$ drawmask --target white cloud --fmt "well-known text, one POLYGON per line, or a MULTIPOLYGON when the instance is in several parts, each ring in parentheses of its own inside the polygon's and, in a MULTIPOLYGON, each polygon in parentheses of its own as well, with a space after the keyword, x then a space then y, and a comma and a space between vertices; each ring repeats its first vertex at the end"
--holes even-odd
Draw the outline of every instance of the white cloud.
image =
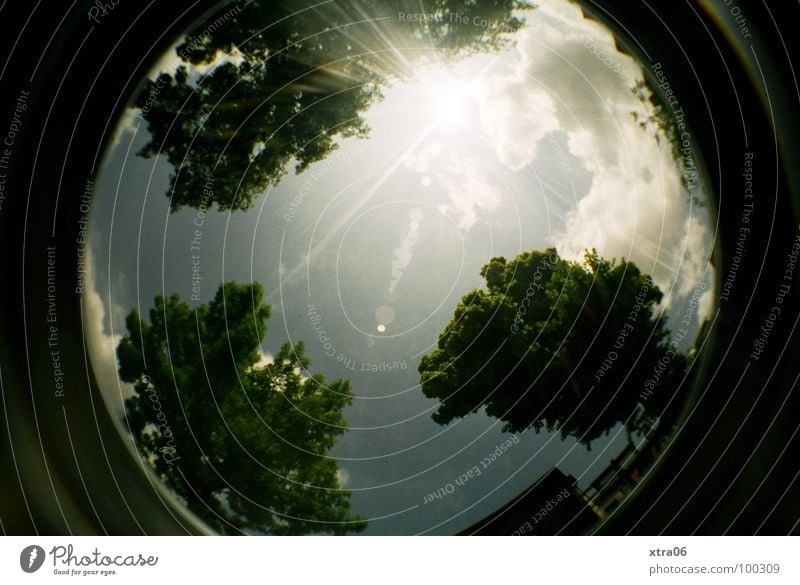
POLYGON ((340 465, 336 472, 337 477, 339 484, 343 487, 349 487, 351 482, 351 477, 349 472, 340 465))
POLYGON ((529 26, 520 34, 511 70, 488 78, 479 97, 484 134, 500 162, 513 170, 521 170, 535 161, 537 149, 548 132, 564 132, 569 150, 594 177, 588 191, 568 215, 563 230, 551 238, 563 256, 581 260, 585 249, 595 248, 605 257, 628 258, 652 275, 664 292, 686 296, 704 276, 709 245, 709 233, 681 183, 680 171, 665 140, 658 140, 653 129, 642 130, 631 112, 647 115, 649 110, 631 91, 636 82, 644 78, 640 65, 630 57, 617 51, 612 33, 598 22, 584 19, 579 6, 557 0, 542 0, 527 18, 529 26))
POLYGON ((710 288, 702 294, 698 300, 698 307, 697 314, 698 322, 701 323, 705 320, 711 318, 713 312, 715 295, 713 289, 710 288))
POLYGON ((109 149, 110 152, 117 148, 125 137, 132 136, 139 130, 142 120, 139 116, 140 109, 136 108, 130 107, 125 109, 114 132, 109 149))
POLYGON ((520 170, 532 162, 535 156, 538 143, 547 133, 559 129, 559 123, 555 116, 555 106, 549 95, 544 91, 530 88, 529 80, 515 76, 493 77, 484 88, 479 105, 481 123, 490 143, 495 145, 497 156, 501 163, 516 171, 520 170))
POLYGON ((453 218, 460 230, 467 232, 478 220, 480 215, 496 210, 501 205, 501 197, 487 175, 485 162, 479 158, 444 148, 440 142, 433 141, 417 151, 405 155, 403 162, 407 168, 426 175, 423 179, 423 185, 429 185, 433 179, 447 194, 448 202, 438 207, 441 212, 453 218))
MULTIPOLYGON (((90 251, 88 255, 84 298, 84 329, 92 367, 101 392, 113 414, 121 416, 124 411, 124 399, 134 395, 133 385, 123 382, 119 379, 116 350, 122 335, 105 333, 106 309, 96 287, 93 255, 90 251)), ((118 327, 123 327, 123 319, 124 311, 120 308, 113 308, 114 320, 118 327)))
POLYGON ((251 369, 259 369, 263 368, 268 365, 274 363, 274 356, 270 353, 263 350, 259 347, 258 352, 259 360, 251 366, 251 369))

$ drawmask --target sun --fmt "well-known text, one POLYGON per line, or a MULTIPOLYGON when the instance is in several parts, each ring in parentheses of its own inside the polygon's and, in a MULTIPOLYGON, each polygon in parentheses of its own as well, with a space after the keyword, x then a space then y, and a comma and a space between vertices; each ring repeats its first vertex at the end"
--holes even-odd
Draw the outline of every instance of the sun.
POLYGON ((469 77, 443 65, 437 65, 422 70, 414 77, 414 90, 410 98, 415 102, 414 106, 419 110, 420 115, 429 120, 432 124, 449 129, 460 127, 469 122, 469 110, 474 101, 473 83, 469 77))
POLYGON ((446 126, 452 127, 460 124, 465 121, 466 103, 466 95, 465 91, 456 89, 449 89, 441 92, 433 98, 434 115, 436 121, 446 126))

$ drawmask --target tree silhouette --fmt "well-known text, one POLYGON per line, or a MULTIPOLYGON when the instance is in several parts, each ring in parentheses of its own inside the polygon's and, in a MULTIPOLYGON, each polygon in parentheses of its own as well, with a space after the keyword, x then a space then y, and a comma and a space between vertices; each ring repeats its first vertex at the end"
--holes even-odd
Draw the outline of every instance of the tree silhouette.
POLYGON ((126 319, 127 333, 117 348, 121 380, 134 384, 136 394, 126 401, 126 417, 138 447, 160 477, 187 502, 188 507, 221 533, 243 530, 281 534, 324 532, 339 534, 363 530, 365 521, 349 514, 349 493, 340 486, 337 463, 326 455, 347 426, 341 410, 353 400, 348 381, 342 380, 326 383, 322 375, 305 376, 309 363, 302 344, 284 344, 271 363, 263 363, 258 350, 271 309, 262 303, 263 291, 259 284, 245 285, 227 283, 220 287, 212 303, 192 309, 177 295, 156 297, 148 325, 134 309, 126 319))
POLYGON ((297 173, 334 151, 337 139, 366 135, 369 130, 361 114, 382 96, 381 89, 389 80, 405 78, 415 64, 433 58, 449 62, 479 51, 493 51, 507 45, 510 35, 523 25, 517 12, 526 6, 518 0, 439 0, 428 2, 401 0, 364 0, 331 2, 311 8, 312 2, 236 1, 191 30, 176 52, 182 62, 173 73, 165 73, 146 83, 136 100, 152 137, 139 154, 148 158, 163 153, 175 170, 170 182, 171 209, 176 210, 186 205, 206 208, 215 205, 221 210, 247 210, 256 196, 280 181, 293 161, 297 173))
POLYGON ((673 396, 688 365, 688 358, 677 350, 665 323, 665 316, 659 317, 654 309, 663 296, 658 287, 631 262, 602 260, 595 252, 587 253, 583 264, 560 258, 555 249, 526 252, 509 261, 502 257, 494 258, 480 270, 486 282, 486 290, 474 290, 463 297, 447 327, 440 333, 437 349, 422 358, 419 368, 424 395, 441 401, 432 418, 441 425, 485 407, 486 413, 502 420, 506 431, 518 432, 531 427, 537 430, 560 431, 562 437, 573 436, 586 446, 619 423, 625 423, 629 431, 645 431, 673 396))

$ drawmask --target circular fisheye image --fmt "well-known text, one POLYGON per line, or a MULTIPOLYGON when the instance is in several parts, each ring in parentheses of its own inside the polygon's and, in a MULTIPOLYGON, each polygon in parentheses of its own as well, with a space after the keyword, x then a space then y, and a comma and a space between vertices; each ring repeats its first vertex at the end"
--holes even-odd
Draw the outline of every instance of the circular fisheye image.
POLYGON ((691 120, 677 103, 665 72, 576 2, 562 0, 417 3, 403 0, 311 3, 252 0, 224 3, 181 35, 137 85, 111 139, 96 177, 85 185, 93 203, 85 225, 84 326, 92 370, 119 432, 145 470, 211 532, 234 534, 584 534, 612 514, 663 456, 693 401, 708 323, 719 298, 714 263, 717 218, 702 155, 692 137, 691 120))

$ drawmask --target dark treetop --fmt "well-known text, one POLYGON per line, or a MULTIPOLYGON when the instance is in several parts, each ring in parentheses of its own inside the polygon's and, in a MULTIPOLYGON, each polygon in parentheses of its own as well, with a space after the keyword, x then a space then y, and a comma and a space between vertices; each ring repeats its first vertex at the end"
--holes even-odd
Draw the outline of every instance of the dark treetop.
POLYGON ((187 206, 239 210, 249 209, 255 197, 280 181, 292 163, 298 173, 335 150, 335 139, 367 135, 368 129, 362 115, 381 95, 381 89, 389 80, 406 78, 418 64, 433 60, 451 61, 478 52, 494 51, 507 45, 511 34, 523 25, 516 11, 525 6, 516 0, 454 0, 426 2, 399 0, 351 0, 328 3, 310 10, 311 2, 254 1, 233 3, 189 32, 176 51, 182 62, 173 73, 163 73, 154 81, 148 81, 136 100, 152 137, 139 154, 148 157, 164 154, 174 169, 168 193, 173 211, 187 206), (215 65, 201 76, 191 66, 215 65), (454 24, 454 18, 466 19, 467 24, 454 24))
POLYGON ((474 290, 463 297, 447 327, 440 333, 437 349, 422 358, 419 368, 424 395, 441 401, 432 419, 443 425, 485 407, 486 413, 505 422, 504 430, 517 432, 531 427, 573 436, 586 446, 619 423, 624 423, 630 431, 646 431, 676 392, 688 365, 688 358, 675 349, 663 315, 659 318, 655 310, 663 295, 650 278, 629 261, 615 262, 600 258, 595 252, 587 253, 583 264, 561 259, 554 249, 526 252, 509 261, 495 257, 480 270, 486 282, 486 290, 474 290))
POLYGON ((325 455, 347 427, 341 411, 353 400, 348 381, 326 382, 321 375, 310 375, 302 342, 294 346, 285 343, 270 364, 260 363, 259 344, 265 332, 270 306, 262 304, 262 286, 228 283, 220 287, 212 303, 192 309, 176 295, 156 298, 148 324, 135 310, 127 317, 127 334, 117 347, 121 379, 134 384, 136 395, 126 401, 126 420, 139 448, 160 477, 187 502, 189 508, 219 532, 253 531, 279 534, 330 533, 339 534, 363 530, 366 522, 349 514, 349 492, 340 486, 337 461, 325 455))

